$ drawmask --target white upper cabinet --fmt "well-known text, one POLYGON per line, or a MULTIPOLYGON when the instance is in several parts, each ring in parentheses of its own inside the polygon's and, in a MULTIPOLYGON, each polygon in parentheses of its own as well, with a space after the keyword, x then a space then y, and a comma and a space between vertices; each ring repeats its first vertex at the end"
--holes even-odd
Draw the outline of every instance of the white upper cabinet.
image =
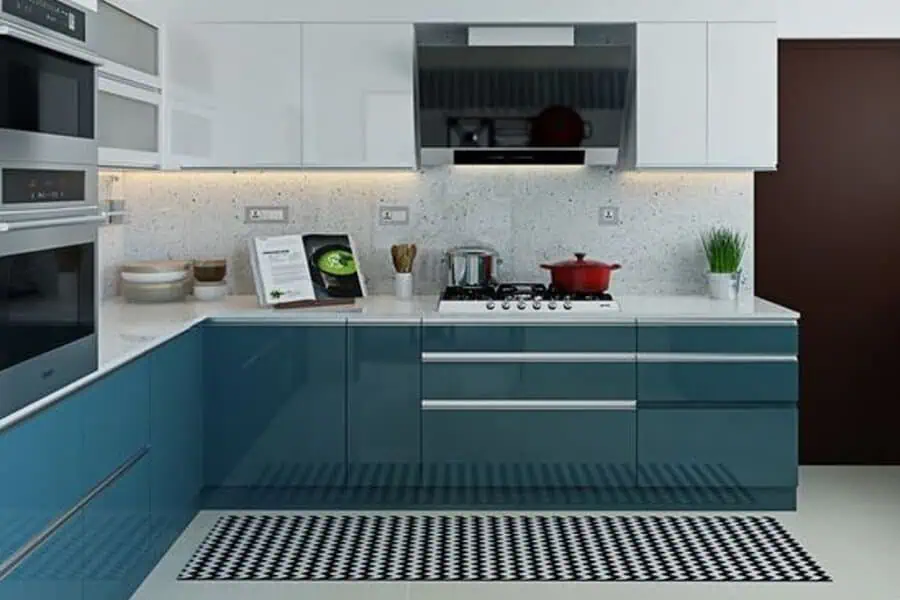
POLYGON ((101 74, 106 73, 115 77, 139 83, 148 86, 160 88, 160 31, 161 17, 145 4, 137 3, 132 0, 99 0, 97 11, 97 51, 106 61, 101 68, 101 74))
POLYGON ((169 38, 169 81, 172 89, 167 99, 170 166, 176 168, 266 168, 300 168, 303 162, 302 24, 249 24, 196 24, 171 30, 169 38))
POLYGON ((670 168, 704 166, 707 159, 707 23, 643 23, 637 25, 636 88, 634 113, 636 117, 636 167, 641 168, 670 168))
POLYGON ((751 167, 759 169, 774 169, 777 162, 777 28, 775 23, 710 23, 708 27, 708 102, 709 106, 708 165, 716 167, 751 167))
POLYGON ((773 169, 777 161, 777 38, 775 22, 748 23, 638 23, 636 72, 634 161, 636 168, 700 168, 773 169))
POLYGON ((308 24, 303 26, 302 68, 303 106, 303 161, 305 166, 320 168, 412 168, 416 166, 414 91, 414 64, 415 44, 413 24, 308 24))

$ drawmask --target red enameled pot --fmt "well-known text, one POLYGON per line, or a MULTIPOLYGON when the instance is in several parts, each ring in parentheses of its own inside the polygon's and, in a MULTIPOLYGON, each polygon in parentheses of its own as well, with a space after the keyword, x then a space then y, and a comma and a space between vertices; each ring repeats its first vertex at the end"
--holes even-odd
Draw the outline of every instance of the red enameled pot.
POLYGON ((542 264, 541 268, 551 270, 552 285, 565 293, 597 294, 605 292, 609 288, 611 272, 622 267, 618 264, 608 264, 603 262, 585 259, 586 253, 574 253, 576 258, 551 264, 542 264))

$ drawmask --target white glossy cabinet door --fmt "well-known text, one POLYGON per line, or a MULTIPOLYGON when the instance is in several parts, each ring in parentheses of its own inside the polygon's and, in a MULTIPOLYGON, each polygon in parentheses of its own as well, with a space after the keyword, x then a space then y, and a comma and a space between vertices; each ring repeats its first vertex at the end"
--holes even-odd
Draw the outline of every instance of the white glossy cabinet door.
POLYGON ((708 74, 709 134, 708 165, 716 167, 728 167, 774 169, 777 159, 777 29, 775 23, 709 23, 708 28, 708 74))
POLYGON ((303 26, 303 149, 305 166, 319 168, 411 168, 416 166, 414 91, 414 27, 410 24, 308 24, 303 26))
POLYGON ((703 23, 641 23, 637 25, 636 95, 636 138, 635 143, 637 168, 705 167, 707 158, 707 25, 703 23))
POLYGON ((174 46, 169 49, 169 73, 173 88, 169 105, 170 145, 178 167, 250 168, 302 166, 302 102, 303 98, 301 63, 303 25, 274 23, 256 24, 196 24, 169 35, 185 52, 176 54, 174 46))

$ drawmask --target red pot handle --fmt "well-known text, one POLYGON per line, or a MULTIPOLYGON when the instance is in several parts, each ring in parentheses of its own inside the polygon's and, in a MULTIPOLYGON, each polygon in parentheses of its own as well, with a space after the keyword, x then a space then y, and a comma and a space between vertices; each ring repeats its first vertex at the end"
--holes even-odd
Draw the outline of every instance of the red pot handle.
POLYGON ((610 270, 618 270, 622 268, 622 265, 617 263, 615 263, 609 266, 610 270))

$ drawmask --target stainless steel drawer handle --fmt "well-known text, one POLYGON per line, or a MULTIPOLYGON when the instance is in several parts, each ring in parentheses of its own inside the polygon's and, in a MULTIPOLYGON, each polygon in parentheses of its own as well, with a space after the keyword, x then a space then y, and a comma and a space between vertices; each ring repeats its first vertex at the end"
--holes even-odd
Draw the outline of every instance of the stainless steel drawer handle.
POLYGON ((58 218, 54 219, 45 219, 25 221, 7 222, 0 222, 0 232, 6 232, 20 230, 59 226, 98 223, 102 222, 106 219, 106 215, 91 215, 92 216, 58 218))
POLYGON ((637 362, 674 363, 793 363, 798 361, 797 356, 793 355, 734 354, 694 353, 637 353, 637 362))
POLYGON ((8 558, 0 564, 0 583, 11 574, 36 551, 42 547, 51 537, 95 498, 124 475, 149 452, 151 446, 144 446, 101 481, 94 486, 86 495, 67 511, 52 521, 49 525, 39 532, 8 558))
POLYGON ((636 353, 625 353, 557 352, 553 353, 547 352, 422 352, 422 359, 423 363, 613 363, 634 362, 636 358, 636 353))
POLYGON ((597 411, 601 410, 620 411, 636 411, 637 402, 633 400, 470 400, 423 400, 421 404, 423 410, 434 411, 470 410, 489 411, 538 410, 552 411, 569 410, 584 410, 597 411))

